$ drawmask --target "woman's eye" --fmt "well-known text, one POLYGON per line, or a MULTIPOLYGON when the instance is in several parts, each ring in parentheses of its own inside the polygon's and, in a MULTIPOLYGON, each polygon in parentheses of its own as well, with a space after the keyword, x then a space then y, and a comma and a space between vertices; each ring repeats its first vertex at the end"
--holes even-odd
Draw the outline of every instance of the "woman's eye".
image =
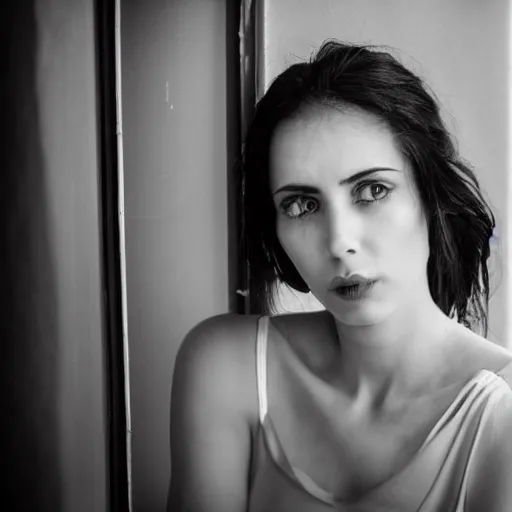
POLYGON ((364 186, 360 189, 360 193, 359 197, 361 202, 368 202, 368 203, 380 200, 387 196, 390 190, 389 188, 382 184, 376 183, 372 183, 364 186))
POLYGON ((282 208, 284 212, 288 217, 295 218, 301 217, 308 214, 313 213, 317 208, 316 200, 310 198, 306 198, 296 197, 283 202, 282 208))

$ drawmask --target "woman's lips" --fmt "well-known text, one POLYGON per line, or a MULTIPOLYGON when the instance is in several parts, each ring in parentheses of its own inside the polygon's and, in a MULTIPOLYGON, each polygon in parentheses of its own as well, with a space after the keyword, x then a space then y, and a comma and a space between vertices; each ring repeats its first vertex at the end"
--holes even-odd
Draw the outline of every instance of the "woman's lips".
POLYGON ((365 285, 376 280, 358 273, 353 273, 346 277, 337 276, 332 279, 328 290, 335 290, 341 287, 344 287, 356 285, 365 285))
POLYGON ((365 279, 365 280, 358 283, 351 284, 339 286, 330 290, 342 299, 351 301, 363 299, 367 293, 371 290, 377 281, 378 280, 369 280, 365 279))

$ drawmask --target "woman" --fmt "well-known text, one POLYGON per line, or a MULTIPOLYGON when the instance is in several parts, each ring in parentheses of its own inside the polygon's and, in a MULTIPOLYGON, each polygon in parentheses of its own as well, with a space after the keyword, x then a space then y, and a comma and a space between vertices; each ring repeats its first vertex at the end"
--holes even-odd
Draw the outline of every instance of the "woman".
POLYGON ((259 103, 246 140, 243 163, 248 216, 246 225, 251 267, 263 305, 264 316, 223 315, 204 321, 188 334, 177 356, 171 401, 171 441, 172 471, 168 510, 200 512, 283 511, 428 511, 503 512, 512 510, 512 354, 473 331, 487 328, 488 277, 486 263, 495 220, 480 192, 474 173, 460 160, 439 115, 439 108, 418 78, 385 52, 328 40, 310 62, 293 65, 280 75, 259 103), (276 278, 302 292, 311 291, 327 310, 269 317, 276 278))

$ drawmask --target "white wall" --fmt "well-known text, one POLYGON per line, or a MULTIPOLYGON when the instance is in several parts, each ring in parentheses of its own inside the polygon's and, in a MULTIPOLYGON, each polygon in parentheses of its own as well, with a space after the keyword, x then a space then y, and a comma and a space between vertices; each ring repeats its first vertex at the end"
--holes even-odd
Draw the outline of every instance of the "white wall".
MULTIPOLYGON (((404 63, 426 79, 444 107, 444 117, 458 140, 461 154, 475 166, 482 186, 495 212, 501 244, 499 262, 494 245, 491 268, 494 278, 491 283, 496 290, 490 302, 489 338, 502 344, 507 344, 507 279, 509 271, 506 239, 508 208, 511 197, 506 197, 509 180, 509 123, 508 112, 510 83, 509 46, 509 0, 426 0, 422 1, 396 0, 262 0, 259 4, 261 63, 259 89, 260 97, 273 78, 291 64, 308 57, 329 37, 347 41, 389 45, 397 49, 395 53, 404 63)), ((289 298, 283 289, 282 309, 303 309, 296 297, 289 298)), ((294 294, 314 304, 308 297, 294 294)), ((508 338, 508 344, 512 348, 512 339, 508 338)))
POLYGON ((184 336, 197 322, 212 315, 228 311, 228 268, 226 127, 226 5, 224 0, 122 0, 122 61, 128 315, 133 443, 133 503, 135 512, 164 510, 170 474, 169 435, 169 407, 172 373, 176 352, 184 336))

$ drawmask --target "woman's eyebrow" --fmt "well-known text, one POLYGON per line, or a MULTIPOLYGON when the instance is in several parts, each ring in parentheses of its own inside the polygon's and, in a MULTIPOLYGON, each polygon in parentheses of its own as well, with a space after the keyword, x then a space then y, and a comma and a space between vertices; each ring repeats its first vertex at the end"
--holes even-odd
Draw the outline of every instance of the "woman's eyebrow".
MULTIPOLYGON (((398 169, 381 167, 371 167, 373 168, 366 169, 356 173, 353 175, 340 181, 339 185, 351 184, 367 176, 375 173, 381 171, 385 171, 402 172, 398 169)), ((273 195, 278 194, 276 193, 287 191, 309 193, 316 194, 320 193, 319 189, 313 186, 302 184, 288 184, 276 190, 273 195)))

